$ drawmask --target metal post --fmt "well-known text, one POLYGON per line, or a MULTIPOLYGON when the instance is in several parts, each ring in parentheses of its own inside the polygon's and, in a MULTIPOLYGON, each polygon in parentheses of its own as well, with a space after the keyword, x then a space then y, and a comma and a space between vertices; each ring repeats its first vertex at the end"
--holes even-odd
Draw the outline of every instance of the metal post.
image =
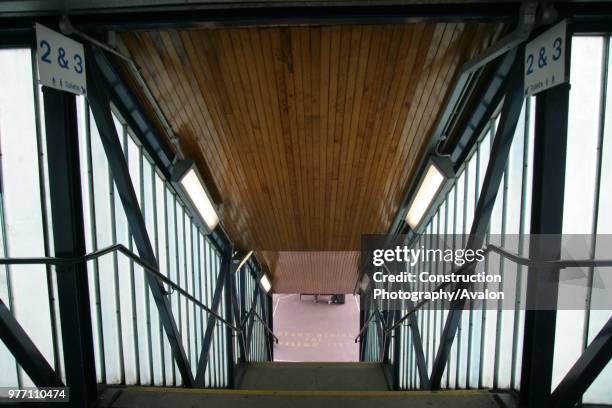
MULTIPOLYGON (((360 296, 359 301, 359 316, 360 320, 359 327, 362 328, 364 327, 364 324, 367 319, 365 309, 366 302, 365 304, 366 293, 361 292, 359 296, 360 296)), ((364 337, 366 333, 364 333, 359 339, 359 361, 363 361, 364 359, 363 351, 364 337)))
MULTIPOLYGON (((93 63, 94 59, 91 47, 87 47, 86 50, 88 95, 91 108, 117 189, 123 206, 131 233, 139 253, 142 258, 151 265, 158 267, 157 260, 147 232, 146 226, 130 176, 129 171, 114 124, 110 108, 110 101, 105 84, 97 66, 93 63)), ((154 276, 147 274, 146 279, 156 304, 162 325, 167 335, 175 361, 185 386, 190 387, 194 385, 194 380, 178 327, 174 318, 171 307, 162 283, 154 276)))
MULTIPOLYGON (((240 270, 239 270, 231 274, 232 276, 230 282, 231 298, 233 314, 235 325, 242 329, 241 325, 242 321, 242 313, 238 301, 236 287, 236 280, 235 275, 236 273, 240 274, 240 270)), ((238 336, 239 350, 239 362, 243 363, 246 362, 245 339, 244 330, 242 330, 236 335, 238 336)))
MULTIPOLYGON (((69 258, 80 258, 86 254, 81 187, 76 104, 75 95, 44 87, 43 92, 46 136, 47 140, 50 203, 53 222, 53 238, 56 257, 69 258)), ((67 385, 70 389, 70 406, 86 406, 97 399, 96 379, 87 269, 85 264, 57 266, 56 271, 65 370, 67 385)))
MULTIPOLYGON (((240 294, 239 292, 240 308, 240 314, 244 317, 247 312, 246 307, 246 275, 249 271, 246 264, 238 271, 239 275, 239 286, 240 294)), ((248 355, 248 350, 247 353, 248 355)))
MULTIPOLYGON (((254 319, 255 321, 254 313, 251 313, 249 317, 247 333, 246 334, 246 339, 247 359, 250 354, 250 349, 252 338, 252 333, 254 325, 254 319)), ((249 311, 255 312, 255 308, 258 300, 258 292, 259 288, 256 282, 253 293, 251 305, 249 311)))
MULTIPOLYGON (((477 205, 466 248, 475 250, 481 248, 490 220, 493 208, 509 155, 511 145, 524 100, 523 77, 523 49, 521 45, 517 51, 513 66, 505 84, 506 95, 500 118, 498 129, 493 143, 490 160, 488 164, 482 189, 477 205)), ((452 302, 441 337, 439 347, 433 365, 430 381, 432 389, 439 389, 443 373, 447 364, 450 352, 460 321, 465 304, 465 299, 457 299, 452 302)), ((470 284, 458 283, 457 290, 468 288, 470 284)), ((462 273, 469 274, 473 273, 473 266, 467 269, 462 273)))
MULTIPOLYGON (((360 327, 363 328, 366 322, 369 317, 369 311, 368 304, 370 301, 370 293, 369 291, 360 295, 360 327)), ((360 339, 360 343, 359 358, 360 361, 365 361, 367 338, 369 330, 365 329, 360 339)))
MULTIPOLYGON (((536 105, 533 177, 529 255, 531 259, 540 259, 551 260, 560 258, 564 198, 569 92, 569 84, 563 84, 545 91, 537 96, 536 105), (536 234, 553 234, 544 240, 536 234)), ((523 351, 522 361, 520 402, 521 406, 549 406, 552 377, 556 320, 556 304, 558 292, 558 278, 559 268, 547 268, 529 267, 528 274, 523 351), (543 306, 548 310, 538 310, 543 306)))
MULTIPOLYGON (((196 386, 204 387, 205 372, 208 364, 214 330, 217 322, 215 316, 209 315, 207 322, 203 343, 197 367, 195 382, 196 386)), ((231 254, 231 249, 224 252, 219 273, 213 295, 212 303, 210 309, 216 313, 221 302, 221 297, 227 276, 230 272, 231 254)))
MULTIPOLYGON (((233 250, 231 246, 225 250, 224 256, 230 257, 230 266, 221 271, 225 276, 224 290, 225 294, 224 303, 227 314, 225 317, 230 321, 232 321, 232 312, 233 306, 232 301, 234 292, 231 285, 234 278, 234 266, 231 259, 233 250)), ((234 349, 234 330, 230 327, 226 325, 226 340, 227 356, 228 378, 228 388, 235 388, 234 377, 235 360, 234 349)), ((239 322, 234 322, 235 326, 239 326, 239 322)))
MULTIPOLYGON (((261 317, 263 321, 259 323, 265 324, 263 322, 267 325, 267 321, 266 306, 267 303, 265 299, 266 295, 262 289, 258 291, 259 300, 261 307, 262 313, 261 317)), ((270 335, 264 328, 263 334, 263 338, 265 350, 265 358, 269 362, 271 353, 271 346, 270 335)))
MULTIPOLYGON (((399 390, 400 388, 399 380, 400 370, 400 365, 399 363, 402 350, 401 349, 400 344, 401 330, 402 326, 401 325, 392 330, 392 335, 394 340, 392 354, 393 352, 393 372, 392 370, 393 378, 393 390, 399 390)), ((395 323, 401 314, 401 309, 396 311, 392 322, 395 323)))
POLYGON ((390 311, 386 309, 381 312, 382 318, 383 323, 380 330, 382 335, 383 342, 381 344, 381 353, 382 351, 381 361, 384 365, 389 363, 389 355, 388 351, 391 343, 391 332, 386 332, 393 322, 394 315, 394 311, 390 311))
MULTIPOLYGON (((268 293, 265 297, 267 306, 266 308, 267 318, 267 323, 270 330, 272 332, 274 331, 273 322, 273 298, 272 293, 268 293)), ((268 360, 273 362, 274 358, 274 347, 275 341, 272 333, 268 333, 268 341, 270 345, 269 352, 268 360)))

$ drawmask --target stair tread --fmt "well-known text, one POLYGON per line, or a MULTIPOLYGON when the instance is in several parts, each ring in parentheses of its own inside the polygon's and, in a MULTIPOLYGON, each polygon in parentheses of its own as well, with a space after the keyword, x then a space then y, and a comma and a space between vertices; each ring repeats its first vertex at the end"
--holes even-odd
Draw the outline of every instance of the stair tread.
POLYGON ((213 390, 173 388, 134 387, 125 389, 113 404, 112 408, 158 408, 171 406, 175 408, 190 408, 204 406, 211 408, 271 408, 282 407, 303 408, 317 406, 349 406, 353 408, 398 408, 402 407, 421 408, 449 407, 458 408, 495 408, 499 407, 493 394, 483 391, 452 391, 430 392, 419 391, 405 392, 371 392, 357 391, 349 392, 309 391, 220 390, 213 390))
POLYGON ((384 391, 388 388, 381 365, 374 363, 288 363, 261 363, 249 364, 240 385, 240 389, 265 390, 351 390, 384 391))

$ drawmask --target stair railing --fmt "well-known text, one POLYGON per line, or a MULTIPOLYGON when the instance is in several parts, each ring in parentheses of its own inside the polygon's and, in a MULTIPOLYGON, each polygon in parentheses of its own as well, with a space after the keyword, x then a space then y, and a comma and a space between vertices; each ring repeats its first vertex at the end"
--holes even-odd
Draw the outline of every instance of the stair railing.
POLYGON ((169 295, 175 291, 184 296, 217 320, 237 333, 243 333, 243 327, 238 327, 233 324, 211 309, 203 303, 160 272, 158 268, 150 264, 121 244, 115 244, 87 254, 79 258, 34 257, 24 258, 0 258, 0 265, 52 265, 56 266, 63 265, 73 265, 83 263, 100 258, 105 255, 115 252, 121 253, 138 265, 142 267, 144 271, 154 276, 173 290, 164 294, 169 295))
MULTIPOLYGON (((521 266, 532 267, 552 267, 560 269, 579 267, 586 267, 590 268, 601 267, 612 267, 612 259, 573 259, 551 260, 537 260, 521 256, 493 244, 490 244, 483 249, 485 254, 491 253, 496 253, 502 257, 521 266)), ((380 330, 379 336, 382 340, 379 345, 379 361, 384 362, 386 351, 387 339, 393 336, 392 332, 400 326, 404 324, 412 315, 433 300, 425 299, 416 304, 402 316, 398 319, 394 321, 389 321, 388 327, 384 324, 385 320, 380 310, 375 309, 366 320, 355 339, 355 343, 362 341, 370 326, 371 321, 378 316, 382 324, 380 330)), ((464 264, 452 274, 458 275, 468 270, 468 268, 473 267, 476 261, 464 264)), ((434 291, 444 290, 454 282, 444 282, 437 286, 434 291)))

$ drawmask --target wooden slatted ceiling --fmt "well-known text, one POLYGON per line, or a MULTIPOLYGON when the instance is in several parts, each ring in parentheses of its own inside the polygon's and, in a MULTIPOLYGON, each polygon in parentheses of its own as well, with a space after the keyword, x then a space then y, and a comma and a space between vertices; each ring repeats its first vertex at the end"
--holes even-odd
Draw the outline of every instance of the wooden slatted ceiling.
POLYGON ((144 77, 174 128, 188 156, 206 163, 223 200, 223 223, 231 236, 241 247, 277 251, 332 250, 357 250, 361 233, 385 232, 395 212, 453 79, 462 62, 490 41, 495 27, 482 25, 420 23, 404 25, 205 29, 197 30, 125 33, 120 37, 142 69, 144 77))
MULTIPOLYGON (((399 206, 446 97, 462 63, 489 44, 498 34, 500 26, 484 25, 417 23, 400 25, 322 26, 204 29, 176 31, 132 32, 120 34, 122 44, 142 68, 143 76, 173 127, 188 158, 196 160, 209 184, 214 184, 223 202, 221 218, 231 238, 242 248, 259 250, 275 275, 275 285, 282 284, 276 277, 289 275, 276 267, 280 251, 359 251, 361 233, 385 233, 399 206)), ((293 292, 299 292, 299 285, 295 282, 293 292)))
POLYGON ((276 259, 274 282, 274 292, 279 293, 311 293, 318 294, 351 293, 354 287, 360 252, 354 251, 294 252, 285 251, 279 253, 276 259))

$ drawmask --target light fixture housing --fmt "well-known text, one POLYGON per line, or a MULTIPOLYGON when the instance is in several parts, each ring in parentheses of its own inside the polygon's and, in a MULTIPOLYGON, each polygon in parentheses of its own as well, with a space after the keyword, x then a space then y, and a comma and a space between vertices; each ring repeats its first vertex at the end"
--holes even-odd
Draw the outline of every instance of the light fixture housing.
POLYGON ((433 206, 432 204, 439 198, 441 192, 445 192, 451 184, 448 182, 455 178, 455 175, 452 161, 449 157, 443 156, 431 156, 420 180, 415 193, 412 197, 409 203, 405 219, 407 223, 412 230, 417 231, 422 222, 433 206))
POLYGON ((261 286, 267 294, 268 293, 269 293, 272 287, 271 281, 270 280, 267 275, 268 274, 263 273, 259 281, 261 286))
POLYGON ((206 233, 210 233, 219 224, 220 220, 218 213, 219 208, 214 202, 199 173, 193 160, 182 160, 176 162, 173 167, 171 177, 171 181, 185 203, 195 215, 200 216, 196 218, 204 229, 206 233))
POLYGON ((234 253, 233 260, 236 265, 235 270, 236 271, 240 270, 241 267, 245 265, 252 255, 254 251, 238 250, 234 253))
POLYGON ((367 273, 364 273, 362 277, 359 282, 359 288, 361 291, 361 293, 367 293, 367 290, 370 284, 371 279, 370 278, 367 273))

